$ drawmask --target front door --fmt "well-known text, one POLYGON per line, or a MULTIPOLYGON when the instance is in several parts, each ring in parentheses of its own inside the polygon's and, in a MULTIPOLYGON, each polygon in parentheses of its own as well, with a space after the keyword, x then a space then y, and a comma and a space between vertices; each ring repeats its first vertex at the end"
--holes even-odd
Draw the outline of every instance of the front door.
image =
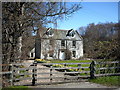
POLYGON ((66 57, 65 52, 66 51, 60 51, 59 58, 59 59, 64 60, 65 60, 66 57))

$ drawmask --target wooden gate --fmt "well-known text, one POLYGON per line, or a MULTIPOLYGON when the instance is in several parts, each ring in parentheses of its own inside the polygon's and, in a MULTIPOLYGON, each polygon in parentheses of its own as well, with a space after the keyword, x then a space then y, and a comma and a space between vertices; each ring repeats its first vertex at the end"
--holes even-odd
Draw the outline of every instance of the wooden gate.
POLYGON ((89 66, 87 67, 82 67, 83 64, 89 64, 90 66, 90 63, 38 63, 37 66, 38 67, 37 70, 37 79, 36 84, 45 84, 60 83, 67 82, 80 81, 82 77, 83 78, 88 78, 90 77, 90 73, 89 66))
POLYGON ((97 62, 93 61, 90 63, 39 63, 35 62, 31 63, 23 63, 9 64, 11 67, 11 71, 5 72, 1 72, 0 74, 7 74, 11 75, 11 77, 10 81, 12 86, 15 85, 33 85, 46 84, 61 83, 66 82, 81 81, 81 79, 93 78, 102 76, 119 75, 120 75, 120 70, 119 63, 118 61, 106 62, 97 62))
POLYGON ((31 64, 27 63, 28 64, 29 64, 29 67, 26 67, 26 63, 23 63, 15 64, 12 65, 12 71, 11 75, 12 79, 12 85, 36 85, 45 84, 62 83, 67 82, 80 81, 82 77, 83 78, 89 78, 90 76, 90 70, 88 65, 88 67, 84 67, 81 65, 86 65, 86 64, 90 65, 90 63, 41 63, 33 62, 35 63, 31 64))

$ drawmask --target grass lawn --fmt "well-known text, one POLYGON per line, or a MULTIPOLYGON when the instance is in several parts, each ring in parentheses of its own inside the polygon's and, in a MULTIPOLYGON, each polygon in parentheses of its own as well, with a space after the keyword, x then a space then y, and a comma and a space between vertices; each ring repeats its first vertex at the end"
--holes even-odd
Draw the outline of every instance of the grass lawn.
MULTIPOLYGON (((49 63, 91 63, 93 61, 89 60, 49 60, 49 63)), ((89 64, 81 64, 80 68, 81 67, 84 67, 80 69, 68 69, 68 71, 80 71, 78 72, 86 71, 90 71, 89 66, 91 65, 89 64), (88 68, 84 68, 85 67, 89 67, 88 68)), ((74 64, 73 65, 71 64, 66 66, 69 67, 78 67, 78 65, 74 64)), ((79 75, 89 75, 89 73, 82 73, 79 75)), ((63 67, 65 66, 60 64, 56 67, 63 67)), ((55 66, 57 65, 52 65, 55 66)))
MULTIPOLYGON (((50 63, 89 63, 93 61, 90 60, 63 60, 65 61, 61 60, 50 60, 50 63)), ((80 66, 85 67, 89 67, 89 64, 83 64, 80 66)), ((79 67, 76 65, 68 65, 66 66, 75 67, 79 67)))
POLYGON ((91 60, 50 60, 51 63, 78 63, 87 62, 91 62, 91 60))
POLYGON ((20 90, 33 90, 31 89, 26 86, 9 86, 11 87, 2 88, 2 90, 17 90, 15 89, 20 90))
POLYGON ((92 82, 105 85, 110 86, 119 86, 120 88, 120 76, 107 76, 105 77, 99 77, 95 79, 89 79, 90 82, 92 82))

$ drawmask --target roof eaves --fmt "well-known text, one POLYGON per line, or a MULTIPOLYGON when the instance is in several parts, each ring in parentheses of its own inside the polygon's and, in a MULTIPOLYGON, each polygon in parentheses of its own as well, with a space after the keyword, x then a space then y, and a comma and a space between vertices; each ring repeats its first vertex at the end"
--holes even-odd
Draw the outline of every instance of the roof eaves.
POLYGON ((77 30, 75 31, 82 40, 83 42, 83 39, 81 35, 79 34, 77 30))

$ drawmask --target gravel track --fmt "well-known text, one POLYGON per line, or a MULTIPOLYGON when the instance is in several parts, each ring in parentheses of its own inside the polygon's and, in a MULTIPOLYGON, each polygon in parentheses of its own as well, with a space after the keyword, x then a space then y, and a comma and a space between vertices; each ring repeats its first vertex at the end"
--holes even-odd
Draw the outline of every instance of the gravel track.
POLYGON ((28 87, 32 88, 107 88, 105 89, 110 88, 114 88, 112 89, 116 88, 117 90, 120 90, 120 88, 117 89, 118 88, 116 87, 109 87, 102 85, 98 84, 85 81, 85 83, 83 80, 82 82, 72 83, 56 84, 52 85, 54 84, 50 85, 43 85, 31 86, 28 87))

